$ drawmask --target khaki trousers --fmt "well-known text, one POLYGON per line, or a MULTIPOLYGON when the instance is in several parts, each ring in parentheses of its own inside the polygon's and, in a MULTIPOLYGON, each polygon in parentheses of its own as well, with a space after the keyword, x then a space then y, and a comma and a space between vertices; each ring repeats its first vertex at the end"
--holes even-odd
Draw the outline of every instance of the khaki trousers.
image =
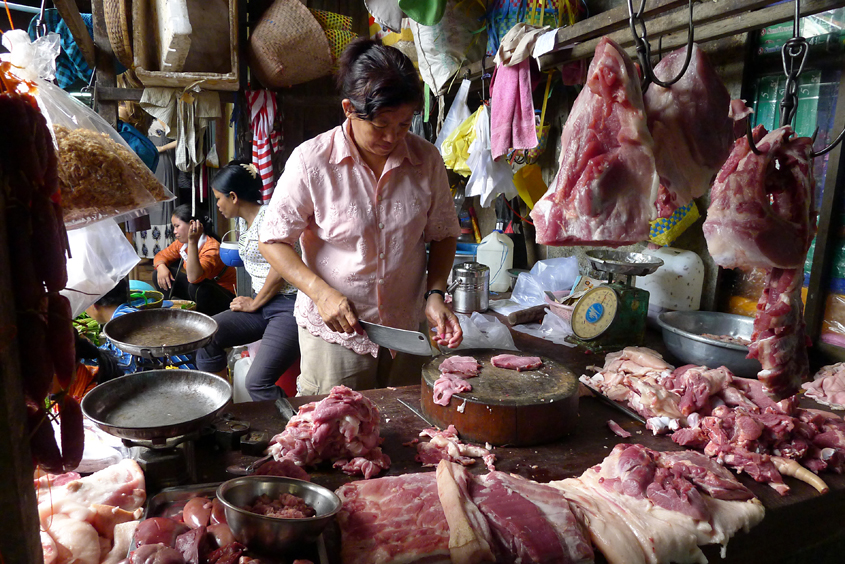
POLYGON ((328 394, 333 386, 343 385, 355 390, 360 390, 391 386, 396 387, 420 384, 422 365, 431 358, 398 352, 393 359, 389 350, 381 347, 377 359, 369 354, 359 354, 338 344, 329 343, 313 335, 305 328, 299 326, 299 344, 301 353, 300 374, 297 379, 297 396, 328 394))

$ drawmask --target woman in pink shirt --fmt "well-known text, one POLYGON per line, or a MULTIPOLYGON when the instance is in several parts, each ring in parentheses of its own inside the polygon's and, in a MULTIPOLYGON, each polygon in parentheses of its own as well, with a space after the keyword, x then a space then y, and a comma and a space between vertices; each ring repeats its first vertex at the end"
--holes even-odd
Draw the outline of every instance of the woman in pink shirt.
POLYGON ((458 319, 444 303, 444 294, 460 231, 443 162, 437 149, 419 136, 408 134, 413 115, 422 103, 422 87, 411 61, 397 49, 363 38, 351 42, 341 58, 338 80, 346 122, 298 146, 291 155, 271 201, 260 234, 262 253, 277 271, 300 290, 295 306, 301 353, 301 374, 297 381, 298 395, 324 394, 340 383, 355 389, 419 383, 423 358, 385 350, 368 340, 357 319, 403 329, 418 330, 425 315, 439 345, 455 348, 463 337, 458 319), (302 258, 292 248, 297 239, 301 242, 302 258), (431 246, 427 261, 425 245, 431 246))

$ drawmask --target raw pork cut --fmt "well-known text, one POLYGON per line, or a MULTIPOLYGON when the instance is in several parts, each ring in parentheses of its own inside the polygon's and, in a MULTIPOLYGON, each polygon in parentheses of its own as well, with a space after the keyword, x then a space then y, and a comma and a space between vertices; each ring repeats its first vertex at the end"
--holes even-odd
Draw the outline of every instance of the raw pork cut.
POLYGON ((461 375, 445 372, 434 382, 433 389, 433 400, 436 405, 448 406, 453 394, 472 390, 472 386, 461 375))
POLYGON ((495 367, 519 371, 520 372, 534 370, 542 366, 543 362, 540 357, 532 356, 521 356, 509 354, 501 354, 491 358, 491 362, 495 367))
POLYGON ((341 559, 344 564, 384 564, 398 562, 406 563, 423 562, 427 564, 447 564, 451 562, 449 547, 449 527, 439 499, 435 472, 386 477, 363 481, 356 481, 345 484, 336 491, 343 504, 337 518, 341 533, 341 559))
POLYGON ((452 373, 467 378, 473 377, 478 375, 481 365, 474 357, 468 356, 451 356, 443 360, 439 367, 440 373, 452 373))
POLYGON ((813 381, 802 384, 802 386, 805 390, 805 396, 813 399, 818 403, 829 406, 833 409, 840 410, 845 409, 845 363, 838 363, 821 368, 815 376, 813 381))
POLYGON ((463 466, 443 460, 437 465, 436 478, 438 494, 449 528, 449 546, 452 563, 457 564, 474 564, 482 561, 495 562, 496 559, 492 551, 493 541, 490 528, 484 515, 472 500, 469 492, 471 476, 463 466))
MULTIPOLYGON (((739 530, 748 530, 762 520, 765 509, 756 497, 745 500, 729 500, 717 499, 701 491, 681 473, 664 464, 662 454, 642 446, 619 444, 602 463, 587 470, 579 477, 553 482, 548 485, 559 488, 574 506, 576 515, 588 530, 593 541, 611 564, 707 563, 707 559, 698 547, 710 543, 725 544, 739 530)), ((686 460, 688 464, 695 465, 695 460, 686 460)), ((709 460, 705 472, 711 469, 709 460)))
POLYGON ((35 482, 39 514, 42 522, 51 515, 61 513, 75 519, 84 521, 93 519, 96 511, 92 506, 96 504, 114 506, 127 511, 134 511, 141 508, 146 498, 144 475, 137 462, 127 459, 80 479, 78 474, 70 473, 70 480, 63 478, 64 475, 54 476, 48 475, 35 482))
MULTIPOLYGON (((652 83, 644 94, 644 103, 650 132, 654 140, 654 153, 657 172, 660 178, 663 205, 674 210, 707 193, 712 180, 729 155, 734 138, 730 95, 704 52, 694 43, 689 66, 680 79, 667 89, 652 83)), ((664 57, 653 69, 657 78, 666 81, 676 77, 683 67, 686 56, 686 46, 664 57)))
POLYGON ((345 473, 364 475, 367 479, 390 466, 390 458, 379 449, 380 440, 379 427, 380 423, 378 409, 374 403, 363 395, 344 386, 335 386, 324 400, 303 405, 289 421, 284 431, 272 438, 268 451, 277 460, 288 459, 300 466, 311 466, 328 459, 339 464, 345 473))
POLYGON ((758 301, 748 358, 757 358, 760 362, 762 369, 758 374, 758 379, 764 386, 765 391, 776 400, 791 397, 800 390, 801 383, 809 377, 808 338, 805 333, 805 325, 802 313, 801 289, 803 282, 803 268, 789 269, 772 268, 768 273, 765 287, 758 301))
POLYGON ((502 472, 492 472, 484 476, 475 476, 470 490, 473 501, 486 517, 502 550, 513 557, 516 563, 558 563, 563 564, 592 562, 594 555, 589 541, 573 513, 568 500, 555 488, 502 472))
POLYGON ((416 443, 417 454, 415 459, 425 467, 434 467, 442 460, 459 463, 465 466, 475 464, 475 458, 479 457, 483 459, 488 470, 493 471, 496 457, 486 448, 460 442, 457 430, 452 424, 445 431, 441 431, 436 428, 426 428, 419 435, 430 437, 430 441, 416 443))
POLYGON ((751 267, 788 269, 803 268, 805 257, 815 231, 815 215, 812 210, 814 190, 810 153, 812 141, 809 137, 789 138, 794 133, 788 125, 767 133, 762 125, 754 129, 754 137, 761 155, 754 155, 745 137, 738 138, 728 159, 719 172, 711 190, 711 201, 703 228, 709 251, 715 262, 724 268, 751 267))
POLYGON ((536 242, 547 245, 588 245, 617 246, 636 243, 647 239, 649 234, 649 220, 655 218, 655 205, 659 184, 653 151, 653 141, 647 126, 639 77, 634 63, 615 42, 605 37, 600 40, 589 68, 587 83, 575 101, 562 133, 559 171, 550 189, 530 212, 536 228, 536 242))

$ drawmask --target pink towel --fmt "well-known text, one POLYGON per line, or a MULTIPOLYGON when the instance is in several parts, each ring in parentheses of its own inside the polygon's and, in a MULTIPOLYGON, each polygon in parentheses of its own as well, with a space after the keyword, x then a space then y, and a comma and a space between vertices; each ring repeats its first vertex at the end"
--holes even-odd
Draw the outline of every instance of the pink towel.
POLYGON ((494 160, 504 155, 511 149, 532 149, 538 145, 532 96, 529 58, 514 66, 497 66, 491 86, 491 134, 492 156, 494 160))

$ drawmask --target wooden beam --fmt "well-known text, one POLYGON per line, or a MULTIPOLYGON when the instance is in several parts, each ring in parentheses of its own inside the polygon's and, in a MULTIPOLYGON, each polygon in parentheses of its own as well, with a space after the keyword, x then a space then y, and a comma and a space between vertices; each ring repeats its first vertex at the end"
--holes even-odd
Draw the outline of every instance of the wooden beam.
POLYGON ((109 87, 98 87, 97 96, 98 100, 103 102, 110 101, 129 101, 140 102, 144 89, 142 88, 131 88, 109 87))
MULTIPOLYGON (((87 64, 93 69, 96 62, 96 50, 94 42, 85 25, 82 19, 77 5, 75 0, 53 0, 54 5, 70 30, 87 64)), ((101 0, 98 4, 102 5, 101 0)))
POLYGON ((104 89, 116 87, 116 80, 114 68, 114 55, 107 35, 104 14, 104 8, 102 0, 93 1, 93 13, 94 41, 97 47, 96 56, 96 81, 94 91, 94 108, 111 126, 116 127, 118 115, 116 102, 111 100, 101 100, 99 94, 104 89))
MULTIPOLYGON (((695 42, 702 43, 759 29, 773 24, 791 20, 794 15, 794 3, 772 4, 772 0, 710 0, 694 7, 694 24, 695 42)), ((688 15, 685 8, 680 8, 670 13, 645 22, 652 48, 657 49, 656 40, 662 36, 662 49, 666 51, 678 48, 686 44, 688 15)), ((592 57, 600 38, 593 36, 570 36, 566 44, 558 41, 555 50, 539 58, 540 70, 547 70, 560 64, 592 57)), ((804 0, 801 5, 802 17, 845 6, 845 0, 804 0)), ((632 57, 636 53, 633 38, 629 29, 621 29, 606 35, 621 45, 632 57)))

